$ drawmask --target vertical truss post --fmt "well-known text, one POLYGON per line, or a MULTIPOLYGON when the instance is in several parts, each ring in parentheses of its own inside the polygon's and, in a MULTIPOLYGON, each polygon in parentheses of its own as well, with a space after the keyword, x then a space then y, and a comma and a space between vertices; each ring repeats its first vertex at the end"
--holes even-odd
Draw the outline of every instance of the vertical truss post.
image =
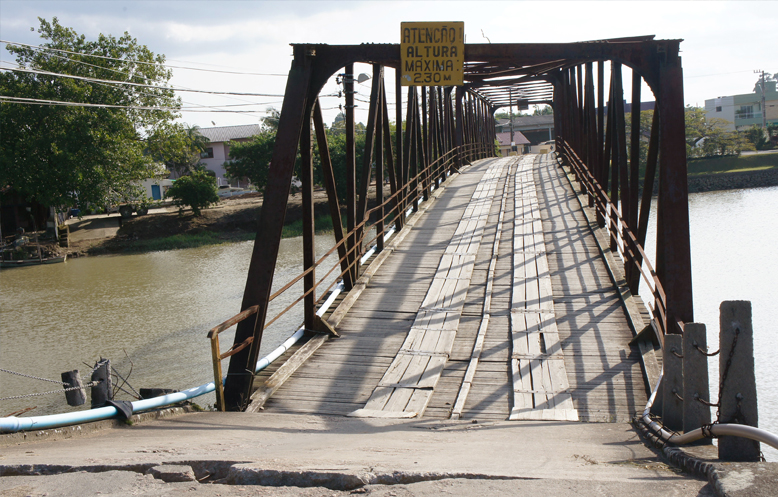
POLYGON ((288 79, 271 163, 275 166, 269 170, 263 208, 260 214, 259 225, 250 263, 241 309, 245 310, 257 304, 258 310, 256 314, 238 324, 234 340, 235 346, 253 336, 252 345, 231 356, 225 388, 225 405, 228 410, 241 410, 250 396, 263 331, 286 210, 286 206, 303 122, 310 114, 308 98, 309 86, 312 74, 312 53, 307 45, 294 46, 294 57, 288 79))
POLYGON ((333 168, 325 129, 321 109, 320 102, 317 100, 313 113, 314 126, 322 169, 322 173, 328 198, 328 204, 332 221, 335 241, 338 246, 338 255, 341 262, 341 270, 343 273, 343 280, 346 290, 350 290, 354 286, 348 264, 347 249, 345 243, 341 243, 344 237, 340 207, 336 187, 333 168))
MULTIPOLYGON (((604 82, 604 61, 598 61, 597 106, 597 153, 596 172, 595 177, 600 184, 607 188, 607 184, 603 183, 604 158, 603 147, 605 138, 605 117, 604 113, 605 109, 604 92, 605 83, 604 82)), ((597 222, 600 227, 604 226, 604 218, 598 209, 597 214, 597 222)))
POLYGON ((464 118, 463 101, 465 93, 464 88, 460 86, 457 86, 455 91, 456 105, 456 115, 455 146, 457 147, 456 160, 456 165, 457 169, 461 169, 463 161, 462 148, 461 148, 464 142, 464 118))
MULTIPOLYGON (((384 151, 382 138, 386 135, 382 132, 384 128, 384 114, 385 102, 383 101, 384 91, 384 85, 383 68, 380 77, 377 107, 376 124, 378 128, 375 138, 375 177, 376 189, 375 196, 377 209, 376 232, 376 252, 378 253, 382 251, 384 247, 384 208, 382 207, 383 201, 384 175, 384 151)), ((391 155, 391 147, 387 150, 391 155)))
POLYGON ((677 44, 668 48, 660 63, 659 104, 660 119, 659 134, 659 188, 657 234, 657 271, 667 297, 667 319, 677 333, 677 322, 693 322, 692 281, 689 230, 688 194, 682 66, 677 44))
MULTIPOLYGON (((423 145, 422 149, 424 158, 423 163, 424 172, 423 179, 424 199, 425 201, 429 199, 430 191, 430 176, 429 165, 431 162, 432 153, 431 152, 431 142, 429 134, 428 121, 428 104, 427 87, 422 87, 422 96, 421 100, 422 104, 422 114, 421 139, 420 141, 423 145)), ((430 88, 430 96, 432 92, 430 88)))
POLYGON ((303 233, 303 255, 304 271, 311 271, 304 276, 304 291, 305 295, 303 300, 304 314, 304 327, 310 330, 314 329, 315 305, 316 300, 315 293, 315 239, 313 192, 313 165, 311 119, 311 114, 307 112, 303 121, 300 139, 301 170, 300 177, 302 185, 303 233))
MULTIPOLYGON (((615 77, 618 85, 617 98, 615 104, 616 118, 615 123, 618 129, 618 159, 619 177, 620 181, 618 186, 620 193, 622 218, 628 224, 631 216, 630 207, 632 202, 630 195, 628 161, 626 139, 626 130, 625 113, 623 93, 623 83, 621 65, 616 68, 615 77)), ((629 254, 625 247, 624 256, 625 270, 628 278, 632 265, 632 262, 629 254)), ((630 229, 628 225, 622 225, 623 240, 627 238, 627 231, 630 229)))
POLYGON ((397 232, 402 228, 402 218, 400 214, 399 203, 397 193, 398 189, 395 162, 393 158, 393 152, 391 134, 388 113, 388 105, 386 95, 385 85, 382 81, 382 92, 383 110, 382 115, 383 127, 384 148, 386 152, 386 169, 389 180, 391 193, 394 199, 393 203, 394 205, 393 209, 395 213, 394 218, 397 232))
POLYGON ((346 158, 347 180, 346 206, 347 220, 347 248, 349 265, 352 281, 357 281, 359 268, 356 260, 358 256, 357 241, 355 231, 357 213, 356 184, 356 167, 355 134, 354 73, 354 64, 345 65, 344 87, 346 110, 345 122, 346 130, 346 158))
MULTIPOLYGON (((593 67, 592 63, 586 63, 586 70, 585 93, 585 119, 586 134, 585 134, 587 145, 586 163, 587 167, 593 174, 597 167, 597 163, 598 159, 596 151, 599 147, 596 141, 597 137, 596 130, 597 126, 595 113, 596 105, 594 101, 593 67)), ((589 191, 589 206, 593 208, 596 193, 593 191, 589 191)))
POLYGON ((404 226, 405 218, 404 198, 405 194, 404 183, 402 180, 402 175, 405 167, 404 156, 404 146, 402 128, 403 123, 402 114, 402 96, 401 73, 398 67, 395 72, 396 110, 395 108, 396 122, 396 131, 395 131, 396 145, 395 180, 398 190, 403 191, 396 196, 397 212, 397 217, 400 227, 404 226))
MULTIPOLYGON (((647 155, 646 168, 643 186, 643 192, 641 200, 636 238, 641 247, 645 245, 651 201, 652 197, 657 165, 659 138, 659 111, 656 105, 653 115, 651 133, 647 155)), ((632 294, 638 294, 640 279, 640 274, 634 274, 629 284, 632 294)), ((637 253, 637 263, 642 265, 642 257, 637 253)))
MULTIPOLYGON (((620 75, 620 64, 613 62, 612 64, 611 75, 613 87, 613 92, 609 114, 613 122, 610 126, 612 135, 611 138, 611 200, 615 208, 619 205, 620 189, 619 175, 620 171, 619 142, 619 134, 624 132, 623 128, 620 130, 618 111, 619 106, 618 102, 624 97, 620 85, 620 79, 617 78, 617 74, 620 75)), ((610 249, 615 252, 618 246, 617 237, 617 224, 614 219, 609 225, 611 237, 610 249)))
MULTIPOLYGON (((360 178, 358 203, 357 208, 357 225, 367 221, 366 214, 369 186, 373 159, 373 152, 376 139, 376 126, 381 114, 379 110, 382 104, 380 100, 381 91, 380 84, 383 77, 383 67, 378 64, 373 64, 373 69, 372 84, 365 139, 365 146, 363 156, 363 161, 360 178)), ((366 226, 358 229, 355 237, 358 249, 355 253, 355 260, 362 256, 363 246, 363 236, 366 226)))

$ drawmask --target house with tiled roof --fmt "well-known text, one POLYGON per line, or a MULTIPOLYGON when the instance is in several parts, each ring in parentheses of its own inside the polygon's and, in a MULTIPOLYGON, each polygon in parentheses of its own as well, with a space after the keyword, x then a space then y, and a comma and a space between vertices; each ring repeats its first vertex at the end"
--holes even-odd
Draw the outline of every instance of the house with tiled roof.
POLYGON ((223 164, 230 159, 229 146, 228 142, 233 141, 243 142, 248 140, 261 132, 261 128, 259 124, 252 124, 248 125, 243 125, 203 128, 199 128, 198 132, 209 140, 206 150, 201 153, 201 163, 205 165, 206 170, 213 172, 215 175, 219 186, 223 186, 244 187, 248 185, 247 181, 238 181, 227 177, 223 164))
POLYGON ((513 136, 513 143, 516 148, 512 147, 511 134, 510 130, 496 133, 496 137, 499 143, 501 156, 519 155, 527 152, 530 142, 520 131, 514 131, 513 136))

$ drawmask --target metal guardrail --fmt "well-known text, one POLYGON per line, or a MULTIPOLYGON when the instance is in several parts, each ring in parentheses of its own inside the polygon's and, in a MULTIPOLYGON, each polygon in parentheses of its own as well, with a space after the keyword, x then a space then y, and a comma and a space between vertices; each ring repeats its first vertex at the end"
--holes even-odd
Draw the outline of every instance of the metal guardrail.
MULTIPOLYGON (((487 145, 479 143, 471 143, 451 150, 443 154, 409 179, 380 204, 366 211, 363 221, 348 232, 310 267, 293 278, 270 296, 269 303, 289 290, 297 283, 320 267, 327 258, 352 239, 356 242, 346 249, 343 255, 321 276, 317 280, 312 287, 295 298, 293 302, 265 323, 263 329, 266 329, 295 307, 329 278, 340 268, 340 272, 329 286, 319 294, 323 296, 318 299, 317 305, 321 305, 331 291, 344 277, 358 266, 367 246, 376 245, 376 253, 383 249, 381 242, 387 233, 386 223, 397 222, 397 228, 402 228, 406 214, 417 210, 419 201, 427 200, 432 189, 448 176, 459 158, 466 161, 492 154, 494 150, 487 145), (365 236, 369 224, 376 227, 375 236, 366 241, 365 236), (370 224, 371 217, 377 218, 370 224)), ((234 355, 248 347, 253 343, 255 337, 251 336, 224 352, 220 351, 219 334, 227 330, 257 313, 259 307, 255 305, 239 313, 211 329, 207 335, 210 341, 217 410, 225 411, 223 376, 221 361, 234 355)))
MULTIPOLYGON (((561 140, 560 152, 571 167, 588 195, 593 199, 594 207, 605 221, 605 227, 615 242, 615 246, 625 265, 625 269, 632 266, 633 270, 638 271, 642 279, 648 286, 653 297, 654 303, 647 303, 659 329, 658 338, 663 347, 663 337, 668 331, 666 294, 656 273, 643 248, 635 236, 632 228, 627 223, 604 189, 594 177, 586 165, 566 141, 561 140)), ((677 324, 682 330, 682 322, 677 324)))

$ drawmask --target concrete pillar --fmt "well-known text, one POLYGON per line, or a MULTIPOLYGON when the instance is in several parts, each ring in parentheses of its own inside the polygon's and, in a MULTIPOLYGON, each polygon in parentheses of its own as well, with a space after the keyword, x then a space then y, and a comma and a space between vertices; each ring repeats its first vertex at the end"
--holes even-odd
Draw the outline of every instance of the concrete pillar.
POLYGON ((683 394, 683 385, 682 334, 667 334, 664 338, 663 363, 664 370, 663 383, 663 400, 662 421, 665 428, 680 432, 683 428, 683 402, 681 398, 683 394))
MULTIPOLYGON (((683 396, 684 400, 683 411, 683 431, 688 432, 711 423, 711 416, 710 407, 697 399, 700 399, 710 403, 708 371, 708 357, 702 352, 707 350, 706 331, 706 325, 699 323, 687 323, 684 328, 683 341, 683 396)), ((711 439, 703 439, 699 444, 712 444, 711 439)))
MULTIPOLYGON (((758 420, 753 351, 753 334, 751 314, 751 303, 747 301, 723 301, 720 307, 720 403, 719 423, 736 423, 758 427, 758 420)), ((738 437, 720 437, 718 444, 719 459, 730 461, 760 461, 760 442, 738 437)))

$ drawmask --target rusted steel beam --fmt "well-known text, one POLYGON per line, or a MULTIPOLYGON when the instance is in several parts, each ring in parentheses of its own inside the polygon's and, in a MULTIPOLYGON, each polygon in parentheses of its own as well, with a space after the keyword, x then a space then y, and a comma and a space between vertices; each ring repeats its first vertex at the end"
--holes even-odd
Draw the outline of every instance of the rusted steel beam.
POLYGON ((388 113, 388 105, 386 97, 386 92, 384 83, 382 81, 382 94, 383 110, 382 114, 384 147, 386 159, 386 170, 390 185, 390 190, 393 197, 395 226, 398 232, 402 227, 402 216, 400 215, 399 202, 397 193, 398 189, 396 172, 389 120, 388 113))
MULTIPOLYGON (((594 94, 593 63, 586 63, 585 93, 585 126, 586 148, 587 152, 586 157, 586 164, 593 176, 598 165, 599 158, 596 151, 600 148, 597 138, 596 105, 594 98, 594 94)), ((589 206, 593 208, 595 199, 596 192, 590 190, 589 195, 589 206)))
POLYGON ((395 180, 397 187, 402 193, 397 195, 398 209, 397 216, 400 228, 404 224, 405 220, 404 195, 404 190, 402 178, 405 165, 404 156, 403 125, 402 112, 402 97, 401 72, 395 69, 395 96, 396 105, 395 114, 396 118, 395 143, 396 150, 395 175, 395 180))
POLYGON ((350 290, 353 286, 353 282, 351 278, 351 273, 348 269, 348 261, 346 257, 347 246, 342 242, 344 237, 340 207, 335 181, 333 168, 327 140, 326 130, 324 126, 320 103, 317 99, 317 103, 314 107, 313 118, 315 131, 326 192, 328 197, 328 204, 333 226, 333 231, 335 239, 335 243, 338 244, 338 254, 341 261, 341 270, 343 273, 343 280, 346 290, 350 290))
POLYGON ((417 129, 418 119, 418 91, 416 87, 413 87, 412 98, 409 98, 408 106, 409 114, 412 118, 406 123, 409 139, 409 149, 408 180, 410 180, 410 200, 412 204, 412 211, 417 212, 419 207, 418 194, 418 173, 419 169, 418 142, 418 134, 417 129))
POLYGON ((428 87, 422 87, 422 94, 421 99, 422 107, 421 116, 422 114, 420 143, 422 144, 424 174, 423 185, 424 193, 423 193, 425 201, 429 199, 430 191, 430 183, 429 172, 427 165, 432 162, 431 159, 431 140, 429 139, 428 116, 428 87))
MULTIPOLYGON (((603 151, 605 132, 605 117, 604 113, 605 107, 604 92, 605 88, 604 77, 604 61, 598 61, 598 65, 597 73, 598 77, 597 88, 597 161, 594 176, 600 184, 603 184, 604 155, 603 151)), ((598 210, 597 221, 600 227, 604 226, 604 219, 598 210)))
MULTIPOLYGON (((619 127, 618 101, 623 98, 623 94, 621 90, 620 81, 617 77, 620 73, 620 66, 616 63, 612 63, 611 70, 611 74, 613 85, 613 92, 612 109, 610 109, 610 116, 614 119, 611 128, 612 135, 611 140, 611 199, 614 206, 618 206, 620 197, 620 167, 621 159, 619 155, 620 150, 619 143, 620 138, 619 133, 625 132, 619 127)), ((612 251, 616 252, 618 244, 617 242, 618 236, 611 227, 611 240, 610 247, 612 251)))
POLYGON ((300 138, 300 155, 301 159, 300 174, 302 193, 303 225, 303 259, 304 271, 311 270, 305 275, 303 283, 305 296, 303 300, 304 314, 304 328, 314 330, 315 305, 316 301, 315 292, 315 258, 313 187, 313 163, 311 121, 311 115, 307 114, 303 120, 300 138))
MULTIPOLYGON (((464 118, 463 101, 465 92, 462 87, 456 87, 455 93, 456 97, 456 119, 455 142, 455 147, 462 147, 464 140, 464 118)), ((462 165, 462 152, 457 153, 456 165, 457 169, 461 169, 462 165)))
MULTIPOLYGON (((384 236, 383 238, 385 224, 383 219, 384 215, 383 202, 384 172, 384 156, 383 139, 384 119, 383 119, 385 103, 383 99, 384 91, 384 81, 383 68, 380 70, 376 122, 377 130, 375 138, 375 181, 376 187, 375 196, 377 209, 376 216, 376 252, 379 253, 384 250, 384 236)), ((391 147, 388 152, 391 154, 391 147)))
MULTIPOLYGON (((641 246, 645 246, 652 195, 656 172, 658 155, 659 135, 659 112, 656 104, 653 115, 651 133, 647 155, 646 168, 643 185, 643 192, 640 207, 636 239, 641 246)), ((637 295, 640 282, 640 274, 634 274, 629 284, 632 293, 637 295)), ((637 264, 642 263, 642 259, 638 259, 637 264)))
POLYGON ((693 322, 692 279, 689 231, 688 195, 683 87, 681 60, 676 50, 665 53, 665 59, 660 63, 659 78, 661 82, 658 101, 660 115, 659 138, 659 187, 657 237, 657 271, 667 296, 667 320, 672 332, 676 332, 674 323, 678 321, 693 322))
POLYGON ((312 74, 310 53, 303 47, 295 47, 294 56, 287 83, 270 170, 256 238, 253 249, 241 309, 245 310, 253 306, 258 306, 257 313, 238 324, 233 344, 239 344, 251 336, 255 337, 250 347, 233 356, 230 360, 225 390, 225 407, 230 410, 240 410, 249 399, 264 326, 285 215, 288 196, 303 122, 310 108, 308 100, 310 82, 312 74))
POLYGON ((346 150, 347 187, 346 200, 347 226, 347 242, 348 262, 351 274, 351 279, 355 282, 359 276, 359 268, 356 262, 358 255, 356 234, 354 230, 357 223, 356 170, 355 129, 354 74, 354 64, 345 65, 344 88, 346 109, 345 116, 346 150))
POLYGON ((641 76, 634 71, 632 73, 632 98, 631 121, 630 156, 630 192, 629 196, 630 200, 628 223, 634 234, 638 228, 639 175, 640 150, 641 138, 640 127, 641 109, 641 76))
MULTIPOLYGON (((626 130, 625 113, 623 93, 623 82, 621 65, 616 62, 614 69, 614 75, 617 85, 615 107, 616 116, 615 123, 617 128, 618 138, 618 148, 619 188, 621 203, 621 213, 624 220, 628 221, 630 218, 630 207, 632 202, 630 198, 628 161, 626 141, 626 130)), ((632 264, 628 252, 625 257, 625 268, 627 268, 627 275, 632 264)), ((626 230, 630 228, 626 226, 622 228, 626 230)), ((624 238, 628 238, 625 233, 624 238)))
MULTIPOLYGON (((361 224, 365 219, 373 159, 373 152, 376 139, 376 129, 377 117, 381 117, 379 110, 381 105, 380 96, 380 82, 383 76, 383 69, 379 64, 374 64, 372 80, 370 101, 368 113, 368 120, 365 137, 365 146, 363 156, 363 161, 360 178, 358 203, 357 208, 357 223, 361 224)), ((361 249, 356 252, 357 257, 361 257, 362 237, 364 231, 364 227, 357 229, 356 237, 357 243, 361 249)))

